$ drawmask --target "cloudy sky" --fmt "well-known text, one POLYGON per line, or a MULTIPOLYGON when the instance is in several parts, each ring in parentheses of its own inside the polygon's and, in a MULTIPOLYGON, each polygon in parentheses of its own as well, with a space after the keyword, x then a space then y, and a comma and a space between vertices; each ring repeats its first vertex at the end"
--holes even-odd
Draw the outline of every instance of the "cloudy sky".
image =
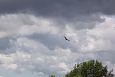
POLYGON ((58 76, 62 76, 66 73, 72 69, 75 63, 78 63, 92 59, 96 59, 103 62, 104 65, 108 65, 108 69, 112 69, 111 68, 115 69, 115 58, 114 60, 115 51, 115 0, 0 0, 0 77, 47 77, 51 74, 55 74, 58 76), (64 39, 64 35, 65 36, 70 40, 69 42, 64 39))

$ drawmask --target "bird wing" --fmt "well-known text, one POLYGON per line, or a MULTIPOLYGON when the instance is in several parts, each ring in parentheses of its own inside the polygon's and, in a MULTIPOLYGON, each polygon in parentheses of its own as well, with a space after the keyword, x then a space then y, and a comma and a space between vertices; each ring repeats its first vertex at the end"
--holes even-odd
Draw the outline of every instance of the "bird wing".
POLYGON ((65 40, 67 40, 67 39, 64 35, 65 40))
POLYGON ((65 40, 70 41, 69 39, 66 39, 68 38, 64 36, 65 40))

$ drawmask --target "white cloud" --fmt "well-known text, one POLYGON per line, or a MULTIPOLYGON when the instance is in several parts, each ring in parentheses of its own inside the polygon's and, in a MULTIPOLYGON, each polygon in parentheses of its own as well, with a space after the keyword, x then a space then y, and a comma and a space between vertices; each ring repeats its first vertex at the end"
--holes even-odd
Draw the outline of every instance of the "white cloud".
POLYGON ((0 15, 0 24, 1 22, 0 28, 0 32, 1 36, 0 37, 6 37, 4 36, 15 35, 13 34, 18 35, 29 35, 33 33, 37 33, 35 32, 40 33, 38 32, 43 33, 45 32, 46 34, 47 32, 52 33, 56 33, 58 32, 58 28, 55 26, 53 25, 57 25, 53 22, 54 21, 50 19, 46 19, 41 17, 37 17, 33 15, 28 14, 24 14, 20 13, 21 14, 8 14, 0 15))
MULTIPOLYGON (((93 25, 93 28, 89 28, 88 25, 84 28, 81 27, 83 25, 78 24, 76 25, 81 25, 80 26, 81 29, 77 29, 73 27, 75 23, 71 24, 71 22, 69 25, 69 22, 62 25, 63 27, 58 26, 56 21, 52 19, 40 17, 37 17, 33 15, 27 14, 11 14, 7 15, 1 15, 0 18, 0 24, 1 22, 0 29, 0 38, 4 38, 9 36, 13 38, 8 38, 10 47, 3 51, 1 49, 0 58, 0 68, 6 69, 14 71, 22 71, 20 72, 29 71, 39 73, 40 76, 48 76, 49 74, 56 73, 57 75, 61 75, 64 74, 71 69, 74 65, 76 63, 91 59, 98 59, 104 62, 105 64, 108 63, 109 67, 113 66, 114 67, 115 65, 115 61, 112 59, 114 58, 113 54, 115 54, 114 50, 115 50, 114 45, 115 47, 115 34, 114 25, 115 17, 103 16, 102 16, 105 20, 106 21, 93 25), (64 40, 63 35, 66 35, 69 40, 70 38, 70 42, 64 40), (32 38, 28 37, 31 36, 32 38), (39 36, 42 35, 44 36, 39 36)), ((80 24, 81 22, 84 24, 81 20, 80 24)))
POLYGON ((10 55, 4 54, 0 54, 0 60, 1 64, 0 62, 0 67, 6 69, 14 70, 18 69, 18 65, 20 65, 17 63, 21 63, 23 61, 24 62, 28 61, 31 57, 31 55, 23 53, 24 52, 15 52, 17 53, 8 54, 10 55))

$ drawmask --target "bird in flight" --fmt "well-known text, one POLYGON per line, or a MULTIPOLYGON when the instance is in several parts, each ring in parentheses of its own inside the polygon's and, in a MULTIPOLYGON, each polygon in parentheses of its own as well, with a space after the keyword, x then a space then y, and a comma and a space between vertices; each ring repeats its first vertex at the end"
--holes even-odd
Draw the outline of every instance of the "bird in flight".
POLYGON ((66 36, 64 36, 65 40, 70 41, 66 36))

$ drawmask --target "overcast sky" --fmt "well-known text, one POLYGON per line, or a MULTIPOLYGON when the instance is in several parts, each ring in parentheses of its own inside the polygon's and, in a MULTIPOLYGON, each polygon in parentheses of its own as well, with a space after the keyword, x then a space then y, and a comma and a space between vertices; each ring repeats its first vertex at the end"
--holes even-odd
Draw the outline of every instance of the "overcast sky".
POLYGON ((0 0, 0 77, 47 77, 51 74, 55 74, 58 76, 62 76, 72 69, 75 64, 85 61, 93 59, 96 59, 103 62, 104 65, 108 65, 108 69, 109 69, 113 68, 115 71, 115 58, 114 60, 115 51, 115 0, 0 0), (64 38, 65 35, 70 41, 66 41, 64 38))

